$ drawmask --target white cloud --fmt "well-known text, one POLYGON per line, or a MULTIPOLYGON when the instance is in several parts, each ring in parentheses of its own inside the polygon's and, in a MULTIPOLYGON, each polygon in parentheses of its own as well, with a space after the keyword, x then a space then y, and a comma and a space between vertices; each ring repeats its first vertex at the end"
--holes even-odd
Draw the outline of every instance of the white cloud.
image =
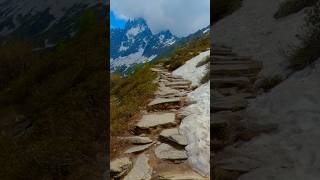
POLYGON ((111 9, 115 14, 119 18, 123 19, 144 18, 152 31, 155 33, 160 31, 169 29, 172 33, 178 36, 185 36, 207 26, 210 22, 210 0, 111 0, 111 9))

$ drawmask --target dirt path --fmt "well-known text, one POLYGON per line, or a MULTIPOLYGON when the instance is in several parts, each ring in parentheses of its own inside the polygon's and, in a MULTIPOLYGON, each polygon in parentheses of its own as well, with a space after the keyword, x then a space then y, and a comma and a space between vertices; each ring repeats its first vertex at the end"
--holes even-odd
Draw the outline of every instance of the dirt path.
POLYGON ((191 82, 180 77, 174 76, 167 70, 160 66, 150 69, 159 75, 155 81, 159 84, 159 88, 156 93, 156 97, 148 104, 147 110, 131 131, 132 136, 128 137, 118 137, 128 143, 128 149, 124 149, 122 155, 111 162, 111 174, 114 179, 136 180, 163 179, 172 179, 197 180, 208 179, 201 176, 191 169, 187 162, 188 156, 187 152, 184 147, 188 145, 186 137, 179 132, 179 126, 183 117, 179 114, 179 110, 186 105, 186 96, 191 90, 191 82))

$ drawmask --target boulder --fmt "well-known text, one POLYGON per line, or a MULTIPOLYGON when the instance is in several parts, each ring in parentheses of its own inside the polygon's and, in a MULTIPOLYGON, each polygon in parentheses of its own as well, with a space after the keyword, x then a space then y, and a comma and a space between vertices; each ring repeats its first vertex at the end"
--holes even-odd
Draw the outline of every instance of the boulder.
POLYGON ((133 169, 129 172, 127 176, 124 177, 124 180, 150 180, 152 176, 153 169, 150 166, 148 162, 149 160, 149 158, 143 153, 137 157, 136 161, 134 164, 133 169))
POLYGON ((113 160, 110 164, 110 168, 111 176, 115 178, 118 178, 123 176, 132 168, 132 164, 131 160, 127 157, 122 157, 124 158, 120 158, 113 160))
POLYGON ((155 154, 157 158, 161 159, 170 160, 184 160, 188 158, 187 153, 185 150, 178 150, 171 146, 163 143, 164 144, 159 145, 155 150, 155 154))

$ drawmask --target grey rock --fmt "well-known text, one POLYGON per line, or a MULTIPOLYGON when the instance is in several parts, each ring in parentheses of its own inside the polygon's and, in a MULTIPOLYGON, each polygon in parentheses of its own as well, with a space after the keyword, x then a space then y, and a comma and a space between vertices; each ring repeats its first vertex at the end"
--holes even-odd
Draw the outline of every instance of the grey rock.
POLYGON ((133 144, 148 144, 153 142, 149 137, 134 136, 130 137, 125 137, 120 139, 123 139, 133 144))
POLYGON ((146 129, 155 127, 159 126, 170 125, 176 125, 175 117, 175 113, 156 113, 152 114, 144 115, 141 120, 137 123, 136 127, 140 128, 141 129, 146 129))
POLYGON ((124 180, 150 180, 152 176, 152 172, 153 170, 151 166, 150 168, 149 162, 148 164, 149 159, 144 153, 138 156, 133 168, 129 173, 128 175, 124 177, 124 180))
POLYGON ((179 132, 178 128, 173 128, 171 129, 167 129, 163 130, 160 134, 160 137, 168 140, 178 144, 184 146, 188 145, 186 137, 179 133, 179 132))
POLYGON ((110 171, 114 178, 118 178, 124 176, 132 167, 132 163, 128 157, 122 157, 124 158, 120 158, 116 159, 110 163, 110 171))
POLYGON ((187 154, 185 150, 178 150, 171 146, 163 143, 164 144, 159 145, 155 150, 155 154, 157 158, 161 159, 172 160, 184 160, 188 158, 187 154))
POLYGON ((145 145, 141 145, 130 148, 126 151, 125 150, 125 154, 126 152, 127 154, 140 152, 145 150, 152 146, 154 143, 152 143, 145 145))

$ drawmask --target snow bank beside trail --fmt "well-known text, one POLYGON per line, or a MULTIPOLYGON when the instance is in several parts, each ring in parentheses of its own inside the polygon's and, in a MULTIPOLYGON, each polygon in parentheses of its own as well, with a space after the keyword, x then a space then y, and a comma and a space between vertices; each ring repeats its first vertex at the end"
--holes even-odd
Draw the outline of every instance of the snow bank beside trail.
POLYGON ((213 31, 212 42, 217 45, 224 45, 233 48, 233 51, 244 56, 250 56, 254 59, 263 62, 264 66, 261 74, 266 76, 280 73, 281 75, 283 72, 287 62, 280 52, 281 47, 286 49, 288 44, 299 44, 299 40, 295 36, 300 33, 300 29, 304 22, 304 14, 303 10, 298 13, 281 18, 277 20, 272 17, 278 9, 280 0, 244 0, 241 7, 231 15, 226 17, 214 24, 212 29, 213 31))
POLYGON ((196 67, 198 63, 202 61, 205 57, 210 55, 210 50, 209 50, 199 54, 199 55, 189 60, 183 65, 171 73, 176 76, 181 76, 185 79, 192 81, 192 86, 198 86, 200 85, 200 81, 206 71, 206 66, 204 66, 196 67))
POLYGON ((210 50, 208 50, 191 59, 172 73, 176 76, 181 76, 185 79, 192 81, 192 86, 199 86, 195 90, 189 93, 187 97, 190 102, 197 102, 182 109, 182 113, 186 116, 182 121, 180 125, 180 132, 185 135, 188 141, 188 145, 186 147, 188 154, 188 161, 192 168, 205 177, 210 175, 210 81, 206 83, 201 85, 200 82, 201 79, 205 74, 207 70, 205 65, 198 67, 196 67, 198 63, 202 61, 205 57, 210 55, 210 50))
POLYGON ((195 91, 188 94, 188 99, 192 101, 196 101, 196 103, 188 106, 183 109, 183 113, 188 116, 181 121, 180 129, 181 133, 187 137, 188 142, 188 146, 186 148, 189 157, 188 160, 189 163, 196 171, 205 176, 209 176, 210 172, 210 86, 209 82, 198 87, 195 91))
POLYGON ((257 179, 266 180, 270 177, 275 180, 281 180, 286 179, 295 180, 308 179, 312 180, 319 179, 320 175, 319 166, 320 168, 320 107, 320 85, 319 81, 320 77, 320 58, 316 63, 314 68, 309 67, 302 71, 296 73, 288 79, 276 87, 270 92, 259 97, 251 103, 247 110, 248 115, 247 119, 249 123, 252 122, 261 124, 270 123, 278 124, 280 130, 276 133, 262 135, 236 149, 245 157, 256 160, 261 163, 261 166, 240 177, 241 180, 248 180, 257 179))

